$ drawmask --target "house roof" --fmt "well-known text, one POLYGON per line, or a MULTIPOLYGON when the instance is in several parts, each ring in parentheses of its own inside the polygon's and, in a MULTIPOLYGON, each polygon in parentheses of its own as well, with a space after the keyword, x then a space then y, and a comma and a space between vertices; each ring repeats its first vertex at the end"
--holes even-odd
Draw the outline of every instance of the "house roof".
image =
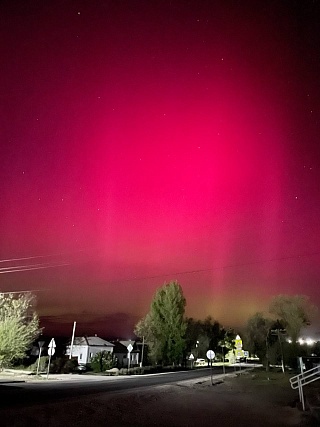
POLYGON ((128 349, 127 348, 130 343, 133 347, 133 353, 138 352, 137 348, 136 347, 135 341, 129 340, 120 340, 114 341, 115 348, 113 349, 114 353, 122 353, 126 354, 128 353, 128 349))
POLYGON ((90 337, 84 336, 82 337, 75 337, 74 341, 74 345, 82 345, 95 346, 104 347, 102 346, 114 347, 114 344, 111 343, 99 337, 95 336, 90 337))
POLYGON ((128 352, 127 348, 126 348, 121 342, 118 341, 114 342, 114 346, 115 344, 113 351, 115 353, 120 353, 127 354, 128 352))
POLYGON ((131 340, 119 340, 119 342, 127 348, 129 345, 130 343, 133 347, 135 345, 135 341, 131 340))

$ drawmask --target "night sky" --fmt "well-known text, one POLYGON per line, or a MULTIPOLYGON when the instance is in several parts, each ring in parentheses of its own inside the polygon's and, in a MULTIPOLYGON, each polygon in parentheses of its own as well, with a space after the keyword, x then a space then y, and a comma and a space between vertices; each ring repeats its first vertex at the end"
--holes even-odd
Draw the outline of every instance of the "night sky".
POLYGON ((73 320, 78 321, 78 332, 131 337, 135 321, 147 313, 154 291, 166 281, 178 279, 187 300, 187 315, 202 319, 209 314, 227 326, 242 326, 255 311, 266 310, 271 296, 283 293, 308 295, 320 308, 320 139, 320 1, 275 1, 128 0, 82 1, 6 0, 0 4, 1 94, 0 130, 1 146, 0 291, 37 290, 37 310, 48 333, 71 334, 73 320))

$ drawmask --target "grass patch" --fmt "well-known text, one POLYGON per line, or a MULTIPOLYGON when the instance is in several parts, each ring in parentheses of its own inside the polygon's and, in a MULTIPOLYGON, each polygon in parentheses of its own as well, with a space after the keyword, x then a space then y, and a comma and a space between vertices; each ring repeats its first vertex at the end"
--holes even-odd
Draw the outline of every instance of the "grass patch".
POLYGON ((268 385, 273 386, 275 383, 280 386, 289 387, 289 380, 294 374, 286 372, 284 373, 278 369, 272 369, 266 373, 266 370, 262 368, 255 368, 249 371, 244 371, 241 373, 237 372, 237 381, 240 381, 244 383, 254 383, 257 385, 268 385))

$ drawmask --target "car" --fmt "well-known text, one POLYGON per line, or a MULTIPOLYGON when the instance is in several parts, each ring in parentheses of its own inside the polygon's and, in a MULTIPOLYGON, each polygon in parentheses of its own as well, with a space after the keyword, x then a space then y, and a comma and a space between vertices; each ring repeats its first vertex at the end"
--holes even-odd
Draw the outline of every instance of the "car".
POLYGON ((207 366, 207 361, 205 359, 201 358, 197 358, 194 363, 194 366, 207 366))
POLYGON ((87 370, 87 366, 83 364, 79 364, 76 368, 76 370, 80 373, 86 372, 87 370))

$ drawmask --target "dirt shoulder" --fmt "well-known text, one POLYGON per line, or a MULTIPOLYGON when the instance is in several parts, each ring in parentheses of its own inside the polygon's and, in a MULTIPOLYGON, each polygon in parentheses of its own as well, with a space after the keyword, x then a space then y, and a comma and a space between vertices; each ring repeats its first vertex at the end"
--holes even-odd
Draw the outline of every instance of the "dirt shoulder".
POLYGON ((264 373, 255 374, 248 372, 244 374, 215 378, 212 386, 210 378, 200 381, 182 382, 171 385, 134 389, 129 392, 112 394, 104 393, 93 396, 69 399, 68 401, 37 406, 23 407, 13 412, 5 409, 0 412, 2 426, 18 427, 31 425, 60 426, 125 426, 216 426, 223 427, 227 426, 248 427, 254 426, 265 427, 276 426, 281 427, 302 425, 303 415, 293 404, 297 397, 297 392, 290 388, 288 377, 281 374, 268 376, 264 373))

